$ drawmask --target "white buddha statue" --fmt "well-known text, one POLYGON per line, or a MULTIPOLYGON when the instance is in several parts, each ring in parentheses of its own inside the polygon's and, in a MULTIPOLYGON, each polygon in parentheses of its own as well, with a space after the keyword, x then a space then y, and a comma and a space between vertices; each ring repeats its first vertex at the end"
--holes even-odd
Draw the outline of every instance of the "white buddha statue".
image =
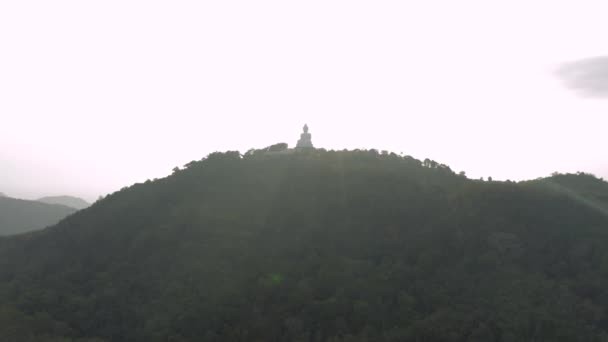
POLYGON ((312 134, 308 133, 309 127, 305 124, 303 128, 303 133, 302 133, 300 138, 297 143, 296 148, 314 148, 314 147, 311 140, 311 135, 312 134))

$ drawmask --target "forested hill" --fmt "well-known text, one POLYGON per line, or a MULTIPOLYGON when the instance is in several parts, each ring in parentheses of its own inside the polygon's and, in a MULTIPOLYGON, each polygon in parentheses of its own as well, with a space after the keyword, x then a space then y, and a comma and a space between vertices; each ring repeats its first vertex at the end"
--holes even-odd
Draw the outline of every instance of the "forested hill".
POLYGON ((128 187, 71 216, 49 229, 21 236, 0 239, 0 340, 13 341, 343 341, 605 341, 608 337, 608 217, 585 199, 596 201, 606 193, 583 190, 587 175, 574 175, 557 189, 540 180, 525 183, 472 181, 456 174, 443 164, 373 151, 340 151, 311 150, 284 154, 251 151, 242 156, 238 152, 214 153, 164 179, 128 187))
POLYGON ((537 183, 568 194, 574 198, 587 203, 607 213, 608 213, 608 183, 590 174, 580 173, 574 174, 555 174, 551 177, 535 181, 537 183))
POLYGON ((37 201, 50 204, 58 204, 66 206, 80 210, 89 206, 91 204, 80 198, 71 196, 47 196, 49 197, 44 197, 37 200, 37 201))
POLYGON ((0 196, 0 236, 17 234, 41 229, 56 224, 62 219, 76 211, 75 209, 60 205, 54 205, 33 201, 23 200, 0 196))

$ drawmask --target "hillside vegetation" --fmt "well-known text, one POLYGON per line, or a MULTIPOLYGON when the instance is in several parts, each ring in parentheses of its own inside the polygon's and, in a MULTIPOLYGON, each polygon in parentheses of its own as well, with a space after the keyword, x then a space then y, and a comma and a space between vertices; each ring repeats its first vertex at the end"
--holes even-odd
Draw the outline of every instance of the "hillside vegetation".
POLYGON ((592 175, 578 172, 577 174, 561 174, 557 173, 548 178, 536 181, 536 183, 549 187, 556 191, 565 193, 576 199, 584 202, 590 206, 594 207, 608 214, 608 183, 592 175))
POLYGON ((253 150, 242 156, 237 152, 214 153, 163 179, 126 188, 69 217, 50 229, 0 240, 0 341, 304 341, 309 342, 400 341, 608 341, 608 216, 594 204, 606 196, 606 183, 584 174, 552 179, 561 186, 551 186, 544 180, 520 183, 471 181, 451 171, 446 165, 375 151, 337 151, 312 150, 280 155, 253 150), (592 181, 604 188, 585 186, 592 181))
POLYGON ((60 205, 54 205, 33 201, 23 200, 0 196, 0 236, 5 235, 12 235, 42 229, 48 226, 54 225, 67 216, 77 211, 73 208, 60 205))

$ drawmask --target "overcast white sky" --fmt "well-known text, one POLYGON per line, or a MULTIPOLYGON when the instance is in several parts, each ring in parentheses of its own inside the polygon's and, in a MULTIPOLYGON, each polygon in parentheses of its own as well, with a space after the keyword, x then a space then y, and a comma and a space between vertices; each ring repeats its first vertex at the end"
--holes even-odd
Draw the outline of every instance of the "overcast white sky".
POLYGON ((608 177, 608 100, 581 98, 566 88, 554 76, 555 69, 564 62, 607 54, 608 8, 606 1, 523 1, 451 1, 310 1, 48 1, 4 0, 0 4, 0 191, 16 197, 33 198, 45 195, 70 194, 92 199, 132 183, 169 174, 171 169, 216 151, 262 147, 281 141, 294 145, 305 122, 309 124, 315 145, 331 149, 377 148, 406 153, 420 159, 429 157, 476 178, 516 179, 535 178, 556 171, 587 171, 608 177))

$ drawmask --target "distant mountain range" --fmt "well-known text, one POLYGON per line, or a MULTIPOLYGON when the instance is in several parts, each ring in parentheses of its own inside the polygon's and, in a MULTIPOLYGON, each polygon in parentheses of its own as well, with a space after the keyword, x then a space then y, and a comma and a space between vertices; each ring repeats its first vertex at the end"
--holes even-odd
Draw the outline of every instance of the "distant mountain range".
POLYGON ((57 204, 49 204, 41 202, 17 199, 4 196, 0 196, 0 236, 18 234, 41 229, 55 224, 67 216, 77 211, 75 208, 57 204))
POLYGON ((47 196, 49 197, 44 197, 37 200, 37 201, 49 204, 58 204, 70 207, 77 209, 83 209, 91 205, 89 203, 81 198, 70 196, 47 196))

